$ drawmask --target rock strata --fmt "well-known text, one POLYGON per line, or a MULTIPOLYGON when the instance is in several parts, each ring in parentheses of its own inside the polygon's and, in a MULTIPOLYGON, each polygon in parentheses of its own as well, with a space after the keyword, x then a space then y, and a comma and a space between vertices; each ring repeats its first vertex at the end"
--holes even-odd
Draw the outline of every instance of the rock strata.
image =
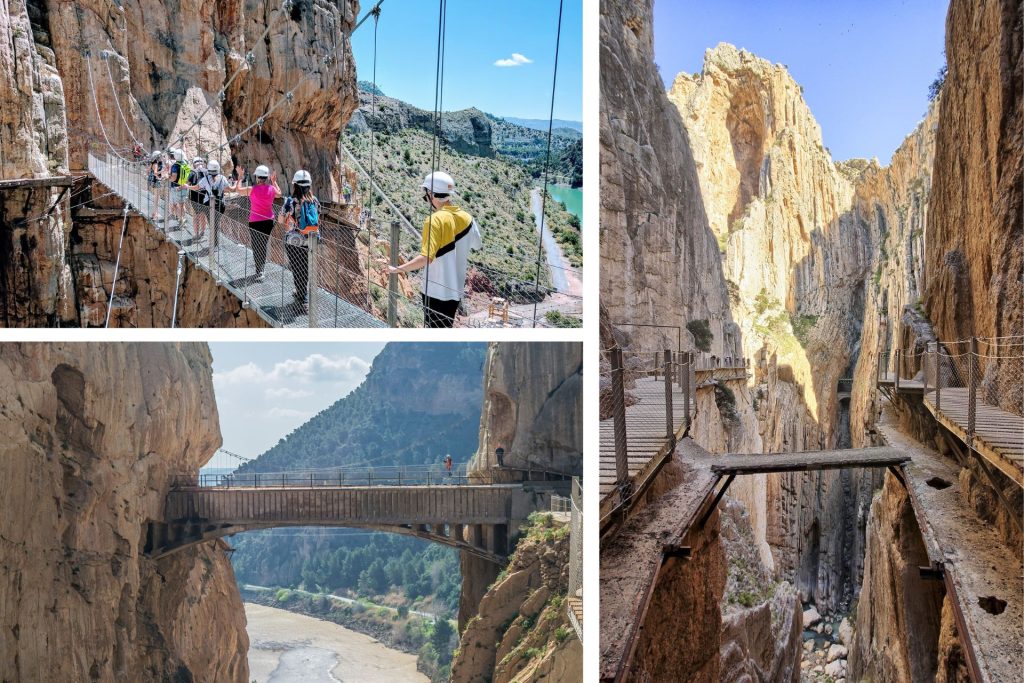
POLYGON ((0 434, 0 478, 6 485, 0 503, 0 593, 6 596, 0 607, 0 670, 15 680, 200 680, 247 681, 245 618, 230 564, 221 546, 203 544, 156 562, 142 555, 148 521, 160 518, 171 475, 196 472, 220 443, 209 350, 199 344, 10 344, 0 346, 0 434))

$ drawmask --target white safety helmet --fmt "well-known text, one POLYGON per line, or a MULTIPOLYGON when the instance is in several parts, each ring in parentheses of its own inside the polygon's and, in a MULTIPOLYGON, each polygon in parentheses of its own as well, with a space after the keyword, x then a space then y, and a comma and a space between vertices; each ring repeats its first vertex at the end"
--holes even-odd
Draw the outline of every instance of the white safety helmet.
POLYGON ((269 168, 265 165, 258 165, 253 174, 254 178, 266 179, 270 177, 270 172, 269 168))
POLYGON ((153 161, 160 159, 161 155, 161 153, 159 150, 155 150, 151 153, 150 157, 153 161))
POLYGON ((215 176, 220 173, 220 165, 218 161, 211 159, 207 165, 207 170, 211 175, 215 176))
POLYGON ((198 156, 193 158, 192 165, 194 166, 205 163, 203 158, 198 156))
POLYGON ((455 183, 453 178, 449 174, 438 171, 430 174, 425 178, 421 186, 428 192, 435 195, 441 194, 446 195, 451 194, 455 188, 455 183))
POLYGON ((293 184, 305 187, 311 187, 311 176, 307 170, 298 170, 294 175, 292 180, 293 184))
POLYGON ((184 154, 183 150, 179 149, 174 149, 170 151, 176 161, 180 162, 184 160, 184 154))

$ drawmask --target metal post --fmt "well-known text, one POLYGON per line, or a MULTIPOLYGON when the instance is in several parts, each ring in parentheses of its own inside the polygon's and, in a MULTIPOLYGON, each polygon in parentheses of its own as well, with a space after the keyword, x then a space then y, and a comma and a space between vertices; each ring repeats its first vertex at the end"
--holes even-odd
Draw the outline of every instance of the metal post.
POLYGON ((936 395, 935 400, 935 406, 937 411, 941 409, 941 401, 942 357, 942 351, 936 343, 936 351, 935 360, 936 374, 935 391, 936 395))
POLYGON ((685 357, 685 365, 682 370, 684 407, 684 419, 688 430, 691 425, 690 411, 691 399, 691 386, 690 379, 693 357, 692 352, 686 352, 685 357))
POLYGON ((922 364, 923 395, 927 394, 928 386, 928 359, 930 355, 930 343, 927 343, 925 349, 922 364))
POLYGON ((610 353, 615 445, 616 482, 620 492, 620 497, 624 498, 628 495, 629 483, 627 439, 625 415, 622 350, 616 347, 610 353))
MULTIPOLYGON (((397 327, 397 300, 398 278, 397 274, 389 274, 388 279, 388 306, 387 310, 388 322, 389 327, 397 327)), ((390 228, 390 263, 393 267, 398 265, 398 248, 400 236, 401 223, 397 220, 392 220, 390 228)))
POLYGON ((209 201, 207 226, 208 230, 208 268, 212 277, 217 278, 215 267, 215 248, 213 236, 214 215, 215 215, 214 207, 215 201, 211 195, 209 201))
POLYGON ((978 377, 979 373, 975 367, 978 351, 977 337, 972 337, 970 341, 970 353, 968 357, 968 423, 967 427, 968 437, 968 445, 973 448, 973 439, 975 434, 976 420, 976 409, 978 377))
POLYGON ((675 430, 673 404, 673 380, 671 361, 671 351, 666 349, 664 352, 665 374, 664 380, 665 390, 666 420, 666 435, 670 445, 670 451, 674 449, 675 430))
POLYGON ((900 361, 901 349, 895 349, 894 355, 895 389, 898 393, 899 390, 900 372, 900 361))
POLYGON ((317 278, 318 274, 317 267, 317 262, 319 238, 319 231, 313 231, 309 236, 307 240, 307 297, 308 301, 307 314, 308 327, 313 328, 318 327, 317 310, 317 295, 318 291, 317 278))

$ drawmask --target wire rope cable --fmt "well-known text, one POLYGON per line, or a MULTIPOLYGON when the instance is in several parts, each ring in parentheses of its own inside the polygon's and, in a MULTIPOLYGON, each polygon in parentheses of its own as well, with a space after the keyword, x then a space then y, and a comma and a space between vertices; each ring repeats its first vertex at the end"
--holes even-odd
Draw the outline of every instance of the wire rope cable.
POLYGON ((118 277, 122 252, 127 226, 129 207, 126 203, 123 212, 124 215, 117 256, 111 286, 111 290, 104 327, 109 329, 109 325, 118 277))

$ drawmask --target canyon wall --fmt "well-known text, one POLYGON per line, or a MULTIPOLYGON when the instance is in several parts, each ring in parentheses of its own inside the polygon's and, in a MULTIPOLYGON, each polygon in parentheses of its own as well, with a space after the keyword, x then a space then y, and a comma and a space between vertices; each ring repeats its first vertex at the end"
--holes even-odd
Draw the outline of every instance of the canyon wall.
POLYGON ((1022 6, 1014 0, 951 0, 946 23, 946 52, 948 68, 940 103, 928 236, 925 251, 927 278, 924 305, 940 340, 957 340, 977 336, 1021 335, 1024 331, 1024 157, 1024 49, 1022 45, 1022 6))
MULTIPOLYGON (((718 245, 702 195, 701 167, 676 108, 670 102, 653 62, 652 3, 605 2, 601 3, 601 184, 602 348, 619 345, 629 354, 677 347, 676 326, 682 329, 682 350, 697 350, 695 337, 685 326, 705 319, 712 338, 707 348, 717 356, 740 356, 744 341, 729 304, 736 293, 728 286, 718 245), (635 325, 667 325, 668 330, 635 325)), ((798 598, 790 583, 770 581, 771 589, 748 592, 749 583, 772 575, 773 559, 768 544, 765 476, 740 478, 729 491, 747 510, 734 503, 736 516, 720 529, 715 516, 695 542, 693 558, 687 562, 668 560, 659 576, 632 663, 635 675, 697 681, 737 681, 765 675, 772 680, 796 680, 799 644, 793 637, 798 598), (680 614, 699 615, 698 619, 680 618, 680 614)), ((689 435, 709 452, 760 452, 763 447, 755 414, 757 402, 746 382, 729 381, 720 386, 700 387, 695 393, 696 416, 689 435)), ((659 475, 654 489, 670 489, 683 475, 670 463, 659 475)))
MULTIPOLYGON (((582 476, 582 387, 582 345, 577 343, 491 343, 488 348, 483 375, 484 396, 478 450, 469 465, 470 478, 477 474, 517 482, 526 468, 582 476), (505 448, 502 464, 498 464, 495 453, 498 446, 505 448)), ((498 576, 498 566, 467 553, 461 553, 463 583, 459 609, 459 623, 463 630, 474 616, 494 622, 483 601, 498 576)), ((498 675, 494 667, 501 660, 493 649, 471 655, 472 664, 463 663, 466 673, 456 680, 476 680, 475 675, 498 675)), ((527 600, 526 585, 518 592, 504 586, 499 592, 504 597, 492 599, 490 603, 527 600)), ((568 567, 567 550, 564 561, 568 567)))
MULTIPOLYGON (((13 3, 0 19, 0 97, 15 104, 0 114, 0 179, 49 178, 86 169, 88 151, 104 155, 112 146, 125 156, 136 143, 147 151, 181 145, 190 157, 231 141, 230 148, 216 153, 228 171, 235 160, 249 168, 268 163, 286 177, 301 167, 312 172, 315 192, 322 198, 338 199, 342 180, 337 141, 344 124, 358 105, 355 68, 349 40, 359 8, 358 1, 299 0, 263 3, 240 0, 133 0, 125 3, 36 1, 13 3), (230 81, 222 99, 216 95, 230 81)), ((0 226, 9 227, 0 238, 0 320, 6 326, 51 326, 76 323, 83 312, 75 310, 70 241, 70 207, 82 198, 56 187, 0 188, 0 226)))
POLYGON ((0 503, 0 549, 5 560, 0 570, 0 623, 0 669, 17 680, 201 680, 248 681, 246 620, 230 566, 221 544, 202 544, 156 562, 142 555, 148 520, 160 519, 172 474, 195 473, 221 443, 208 349, 201 344, 10 344, 0 345, 0 434, 0 477, 6 488, 0 503))

